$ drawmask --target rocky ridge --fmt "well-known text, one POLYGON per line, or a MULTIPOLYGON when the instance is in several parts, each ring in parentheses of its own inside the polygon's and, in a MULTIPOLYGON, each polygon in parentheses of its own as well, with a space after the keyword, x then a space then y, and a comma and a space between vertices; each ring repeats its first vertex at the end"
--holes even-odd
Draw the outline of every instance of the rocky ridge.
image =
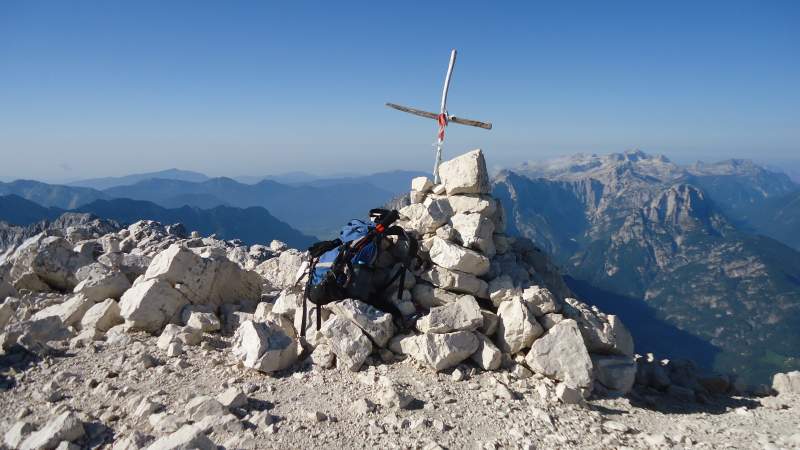
MULTIPOLYGON (((421 240, 420 260, 402 286, 390 285, 385 294, 402 313, 424 312, 413 330, 402 329, 390 315, 352 298, 324 307, 321 330, 316 330, 316 310, 309 309, 307 337, 300 338, 302 290, 296 281, 305 273, 306 255, 279 242, 249 246, 186 232, 181 226, 144 221, 110 231, 103 222, 67 232, 50 231, 32 236, 17 246, 0 267, 0 346, 4 353, 0 371, 3 444, 10 448, 294 448, 307 446, 437 448, 462 446, 600 448, 619 446, 693 445, 702 439, 710 446, 725 445, 725 433, 709 438, 689 424, 657 431, 668 419, 635 405, 713 405, 719 395, 736 391, 736 381, 726 376, 701 374, 691 363, 634 355, 634 342, 621 320, 575 299, 546 255, 526 240, 506 236, 503 208, 490 194, 484 156, 478 149, 442 164, 440 186, 425 178, 413 179, 409 205, 401 209, 401 224, 421 240)), ((777 378, 769 414, 796 409, 797 373, 777 378)), ((375 278, 389 277, 397 270, 403 242, 385 241, 375 278)), ((797 443, 796 422, 779 416, 775 433, 762 435, 766 443, 797 443)), ((750 418, 753 402, 729 399, 728 412, 750 418)))

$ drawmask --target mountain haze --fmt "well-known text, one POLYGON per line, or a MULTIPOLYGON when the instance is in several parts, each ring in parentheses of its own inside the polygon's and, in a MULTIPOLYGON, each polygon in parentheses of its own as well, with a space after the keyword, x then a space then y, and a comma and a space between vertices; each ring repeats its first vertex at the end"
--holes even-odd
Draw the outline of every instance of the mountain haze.
MULTIPOLYGON (((370 209, 381 205, 393 196, 393 192, 363 181, 340 181, 320 182, 321 186, 307 185, 287 185, 268 180, 264 180, 252 185, 238 182, 230 178, 214 178, 203 182, 195 183, 176 180, 154 179, 146 180, 130 186, 120 186, 103 191, 107 196, 113 198, 126 198, 149 201, 161 205, 176 206, 183 201, 202 199, 208 207, 215 201, 232 206, 243 208, 259 206, 267 209, 278 218, 291 224, 306 233, 319 236, 333 235, 342 224, 353 218, 365 217, 370 209)), ((410 177, 405 183, 410 185, 410 177)))
POLYGON ((216 234, 220 239, 239 239, 248 244, 268 244, 273 238, 304 249, 317 239, 304 234, 272 216, 268 211, 260 207, 240 208, 221 206, 207 209, 185 206, 178 208, 165 208, 151 202, 126 199, 98 200, 68 211, 55 208, 45 208, 17 196, 0 196, 0 220, 12 225, 21 226, 33 226, 40 222, 51 221, 68 212, 75 213, 88 213, 104 219, 109 219, 124 224, 128 224, 141 220, 153 220, 166 224, 181 223, 190 231, 197 231, 204 235, 216 234), (25 216, 15 211, 26 211, 25 216))
POLYGON ((117 177, 105 177, 81 180, 68 183, 71 186, 87 187, 100 190, 107 189, 113 187, 134 184, 141 181, 156 178, 179 180, 183 181, 198 182, 207 181, 209 177, 201 173, 172 168, 165 170, 154 172, 135 174, 117 177))

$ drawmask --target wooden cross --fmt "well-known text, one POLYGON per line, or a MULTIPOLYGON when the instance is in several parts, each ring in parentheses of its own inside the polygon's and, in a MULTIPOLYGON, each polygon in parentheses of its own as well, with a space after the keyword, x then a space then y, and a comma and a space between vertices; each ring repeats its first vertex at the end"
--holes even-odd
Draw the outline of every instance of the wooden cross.
POLYGON ((451 115, 447 111, 446 106, 448 91, 457 53, 454 48, 451 52, 450 60, 445 78, 441 101, 440 113, 438 114, 407 107, 391 103, 385 103, 388 107, 419 116, 432 119, 437 120, 439 127, 436 145, 436 160, 433 173, 434 177, 434 182, 438 184, 440 182, 439 175, 439 166, 442 160, 442 148, 444 140, 445 129, 449 122, 491 130, 492 124, 478 121, 461 118, 451 115))

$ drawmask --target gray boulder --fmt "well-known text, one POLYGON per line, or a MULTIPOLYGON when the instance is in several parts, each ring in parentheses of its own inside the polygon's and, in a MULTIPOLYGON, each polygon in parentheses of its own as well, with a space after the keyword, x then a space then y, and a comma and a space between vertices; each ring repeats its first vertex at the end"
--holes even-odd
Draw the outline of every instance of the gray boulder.
POLYGON ((593 376, 592 375, 593 365, 577 324, 574 320, 567 319, 557 324, 544 335, 534 342, 525 359, 529 367, 534 371, 546 376, 563 382, 572 387, 591 389, 593 376))
POLYGON ((94 301, 81 294, 77 294, 68 297, 61 303, 49 306, 34 314, 33 319, 39 319, 51 316, 57 316, 65 326, 71 326, 79 324, 85 313, 94 305, 94 301))
POLYGON ((8 324, 2 334, 0 334, 0 346, 4 350, 8 350, 15 345, 18 344, 32 352, 39 352, 47 348, 46 343, 53 341, 65 340, 72 337, 73 333, 68 329, 64 325, 57 316, 49 316, 44 318, 27 320, 8 324))
POLYGON ((772 387, 774 391, 780 394, 800 394, 800 371, 792 371, 794 372, 782 373, 778 373, 774 375, 772 387))
POLYGON ((494 223, 489 218, 477 213, 469 214, 460 213, 453 216, 450 220, 459 242, 464 246, 471 249, 476 250, 490 257, 494 256, 496 250, 493 237, 494 231, 494 223))
POLYGON ((503 302, 499 307, 497 313, 499 320, 495 334, 495 341, 499 347, 503 352, 513 354, 518 352, 523 349, 530 347, 535 340, 544 333, 543 329, 527 306, 525 302, 518 298, 503 302))
POLYGON ((481 150, 477 149, 442 163, 439 168, 439 174, 448 195, 461 194, 485 194, 490 192, 490 181, 484 157, 481 150))
POLYGON ((590 352, 601 354, 617 354, 627 356, 633 356, 634 352, 633 338, 623 323, 617 316, 604 314, 595 308, 572 298, 567 298, 562 312, 565 316, 575 320, 578 325, 590 352))
POLYGON ((94 302, 98 302, 108 298, 119 299, 125 291, 131 287, 131 283, 128 279, 122 272, 110 270, 98 264, 93 264, 95 270, 91 270, 84 279, 77 284, 73 291, 82 294, 94 302))
POLYGON ((433 238, 429 254, 432 262, 444 268, 454 271, 462 272, 478 276, 486 274, 490 268, 490 260, 484 255, 477 252, 449 242, 437 236, 433 238))
POLYGON ((279 256, 267 260, 256 267, 255 271, 263 277, 273 289, 280 290, 291 288, 295 285, 298 274, 305 260, 304 253, 294 249, 289 249, 281 252, 279 256))
POLYGON ((262 279, 257 273, 243 270, 237 265, 223 256, 202 257, 190 250, 175 244, 156 255, 144 275, 145 280, 162 280, 174 285, 180 284, 181 289, 191 304, 198 304, 219 305, 225 303, 248 301, 255 303, 260 300, 262 279))
POLYGON ((483 325, 483 316, 480 308, 474 297, 469 295, 464 295, 454 302, 444 306, 432 308, 429 313, 418 320, 416 325, 418 330, 424 333, 446 333, 464 330, 472 331, 476 330, 483 325))
POLYGON ((44 427, 28 436, 19 446, 20 450, 54 449, 63 441, 72 442, 84 436, 85 432, 83 424, 73 412, 68 411, 60 414, 49 421, 44 427))
POLYGON ((372 351, 372 343, 357 325, 353 322, 343 317, 337 316, 333 316, 323 324, 321 330, 337 359, 337 366, 346 368, 351 371, 358 371, 366 359, 372 351))
POLYGON ((435 265, 421 274, 421 279, 443 289, 453 292, 472 295, 478 298, 488 298, 488 284, 483 280, 474 275, 451 270, 435 265))
POLYGON ((148 446, 146 450, 217 450, 217 446, 205 435, 204 430, 200 427, 192 425, 185 425, 173 433, 160 438, 148 446))
POLYGON ((502 362, 502 353, 489 338, 479 333, 475 333, 479 340, 479 345, 477 349, 469 358, 484 370, 497 370, 500 366, 502 362))
POLYGON ((421 203, 412 204, 401 209, 399 212, 404 223, 404 227, 412 229, 421 234, 433 233, 442 225, 446 224, 452 214, 452 210, 448 201, 442 198, 434 199, 429 197, 421 203))
POLYGON ((81 320, 81 329, 95 329, 104 332, 114 326, 124 323, 119 305, 114 299, 109 298, 99 303, 96 303, 88 309, 81 320))
POLYGON ((550 313, 556 313, 560 311, 561 307, 560 303, 554 295, 546 288, 539 286, 530 286, 522 291, 522 298, 527 304, 532 313, 538 318, 550 313))
POLYGON ((372 338, 373 342, 380 347, 385 347, 388 342, 395 333, 395 329, 391 314, 382 311, 370 305, 355 299, 347 299, 332 303, 328 306, 335 315, 348 319, 359 327, 368 335, 372 338))
MULTIPOLYGON (((10 274, 16 288, 21 289, 17 282, 33 277, 48 288, 59 291, 71 291, 77 284, 75 273, 81 266, 91 263, 91 259, 73 251, 72 245, 62 237, 40 234, 29 239, 19 246, 9 259, 12 263, 10 274)), ((24 287, 38 287, 35 280, 30 279, 22 284, 28 284, 24 287)))
POLYGON ((454 333, 440 334, 426 334, 400 339, 398 342, 402 353, 410 356, 419 362, 437 371, 441 371, 455 366, 469 357, 478 350, 480 342, 474 333, 469 331, 459 331, 454 333))
POLYGON ((277 325, 271 322, 256 322, 249 320, 241 324, 234 334, 232 349, 233 354, 241 360, 246 367, 265 372, 273 372, 288 368, 296 362, 298 354, 297 341, 288 335, 277 325))
POLYGON ((182 308, 190 302, 181 291, 174 288, 169 282, 158 279, 151 279, 136 283, 124 293, 119 303, 121 316, 125 319, 126 323, 130 328, 156 333, 160 331, 164 326, 178 316, 182 308))

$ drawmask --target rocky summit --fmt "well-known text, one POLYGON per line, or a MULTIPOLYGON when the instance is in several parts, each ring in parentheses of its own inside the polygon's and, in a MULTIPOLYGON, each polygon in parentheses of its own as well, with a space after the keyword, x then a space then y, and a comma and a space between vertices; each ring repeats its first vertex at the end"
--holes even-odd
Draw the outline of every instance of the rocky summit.
MULTIPOLYGON (((796 372, 776 375, 773 385, 754 396, 733 376, 702 372, 692 362, 663 360, 652 354, 639 355, 626 325, 615 315, 605 313, 574 295, 549 257, 528 239, 506 235, 506 213, 491 191, 483 152, 475 150, 441 164, 441 185, 424 177, 414 178, 398 222, 422 243, 413 271, 386 288, 385 299, 405 315, 422 314, 413 327, 401 326, 391 315, 356 299, 344 299, 318 311, 309 307, 303 331, 302 282, 308 263, 308 254, 275 240, 269 245, 249 245, 189 233, 181 226, 142 220, 124 228, 115 223, 85 221, 8 241, 0 267, 0 427, 4 449, 96 448, 125 449, 388 448, 790 448, 800 446, 800 375, 796 372)), ((384 240, 374 276, 388 279, 399 270, 404 241, 384 240)))

